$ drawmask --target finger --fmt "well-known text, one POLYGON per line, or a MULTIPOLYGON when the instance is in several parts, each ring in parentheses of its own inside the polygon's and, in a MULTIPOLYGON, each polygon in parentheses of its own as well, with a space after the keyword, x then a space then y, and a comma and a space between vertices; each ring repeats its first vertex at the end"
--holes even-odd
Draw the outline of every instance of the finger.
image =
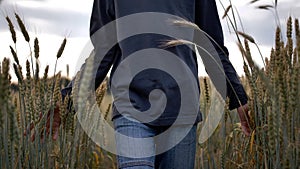
POLYGON ((40 138, 41 142, 44 143, 44 129, 41 133, 40 138))
POLYGON ((47 113, 46 131, 46 136, 48 136, 51 130, 52 137, 54 139, 52 140, 56 140, 58 136, 59 126, 60 128, 61 120, 59 110, 59 105, 56 105, 56 106, 53 111, 52 113, 51 110, 47 113), (52 116, 52 124, 51 121, 51 114, 52 116), (51 124, 53 125, 50 125, 51 124))
POLYGON ((61 121, 60 117, 56 117, 53 122, 53 137, 52 135, 53 140, 56 140, 58 137, 59 129, 61 121))
POLYGON ((47 137, 50 132, 50 125, 46 127, 46 135, 47 137))
POLYGON ((242 123, 241 125, 243 133, 247 136, 250 136, 251 134, 251 130, 248 124, 246 123, 242 123))
POLYGON ((34 127, 34 123, 30 123, 26 129, 25 130, 23 134, 25 135, 23 136, 27 136, 27 133, 31 133, 30 132, 34 127))
POLYGON ((58 137, 59 131, 59 129, 57 127, 54 131, 54 133, 52 137, 53 140, 56 141, 58 137))
POLYGON ((48 124, 47 122, 46 131, 46 135, 48 136, 50 132, 51 129, 52 133, 54 133, 58 132, 60 125, 60 120, 54 119, 51 127, 50 125, 50 121, 48 124))
POLYGON ((42 112, 40 112, 39 117, 40 121, 41 120, 43 116, 42 112))
POLYGON ((31 142, 34 142, 35 138, 35 130, 34 130, 31 135, 31 142))
POLYGON ((59 127, 61 123, 61 119, 59 115, 56 115, 53 120, 53 126, 58 127, 59 127))
POLYGON ((243 131, 243 132, 246 136, 250 136, 251 134, 251 133, 248 129, 244 128, 243 131))

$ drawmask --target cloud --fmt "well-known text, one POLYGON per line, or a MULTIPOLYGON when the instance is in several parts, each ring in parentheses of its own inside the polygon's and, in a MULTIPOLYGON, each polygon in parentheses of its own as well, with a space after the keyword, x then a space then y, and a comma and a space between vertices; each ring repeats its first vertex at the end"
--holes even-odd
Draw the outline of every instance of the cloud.
MULTIPOLYGON (((14 14, 15 10, 23 18, 32 38, 38 36, 41 42, 41 59, 41 63, 51 64, 63 37, 67 36, 69 40, 60 65, 62 66, 60 70, 64 70, 64 65, 70 61, 75 62, 89 37, 89 23, 93 0, 3 0, 0 7, 2 18, 9 14, 15 24, 14 14)), ((272 4, 273 0, 263 0, 251 5, 249 4, 250 0, 232 0, 233 5, 237 8, 242 21, 245 33, 254 37, 256 41, 262 49, 264 57, 268 57, 270 49, 274 44, 275 31, 276 23, 274 18, 274 12, 270 11, 256 9, 256 6, 263 4, 272 4)), ((284 26, 287 18, 289 15, 300 18, 300 0, 283 0, 278 2, 278 11, 283 30, 285 32, 284 26)), ((242 59, 235 43, 236 39, 234 34, 230 34, 226 21, 222 19, 223 28, 227 45, 230 51, 233 64, 236 68, 240 75, 243 71, 242 66, 242 59)), ((6 45, 0 52, 0 61, 5 56, 10 56, 8 45, 11 43, 10 35, 8 31, 8 27, 5 19, 0 19, 0 24, 1 44, 6 45)), ((224 4, 225 8, 229 5, 229 1, 216 0, 218 6, 220 17, 225 12, 220 5, 220 1, 224 4)), ((253 48, 253 55, 258 62, 262 61, 257 53, 255 48, 253 48)), ((22 51, 18 49, 18 53, 24 53, 28 56, 28 51, 22 51)), ((72 70, 76 63, 69 63, 72 70)), ((243 30, 240 26, 238 30, 243 30)))
MULTIPOLYGON (((1 6, 1 9, 6 16, 6 14, 12 18, 15 11, 23 17, 27 27, 30 32, 38 33, 43 32, 50 34, 54 34, 62 36, 66 36, 70 33, 70 37, 77 37, 88 36, 89 32, 89 20, 92 7, 92 1, 88 0, 83 1, 73 0, 75 1, 63 0, 59 1, 55 0, 45 0, 41 1, 33 0, 15 0, 11 1, 4 1, 1 6)), ((6 22, 2 20, 0 23, 0 31, 7 31, 7 26, 6 22)))
MULTIPOLYGON (((92 0, 4 0, 2 3, 1 8, 4 14, 8 14, 12 16, 15 9, 23 17, 29 30, 38 34, 42 32, 43 33, 53 34, 63 36, 70 34, 71 37, 77 37, 88 36, 89 20, 92 7, 92 0)), ((257 5, 272 4, 272 0, 261 0, 256 3, 250 5, 248 1, 232 0, 233 5, 236 6, 242 21, 245 31, 256 39, 257 42, 263 45, 272 45, 276 26, 275 19, 274 10, 267 11, 265 10, 256 9, 257 5)), ((300 16, 300 0, 286 0, 284 1, 279 1, 278 6, 278 11, 282 25, 285 24, 286 18, 290 15, 296 17, 300 16)), ((0 31, 7 31, 7 24, 4 20, 0 20, 0 31)), ((225 32, 227 37, 229 31, 224 24, 227 22, 223 22, 225 32)), ((220 15, 224 14, 222 9, 219 4, 220 15)), ((228 4, 224 4, 225 8, 228 4)))
MULTIPOLYGON (((258 45, 262 53, 263 57, 269 57, 271 49, 274 45, 275 34, 276 28, 275 14, 273 9, 269 10, 265 10, 257 9, 257 5, 263 5, 268 4, 272 5, 273 0, 261 0, 253 4, 249 4, 250 0, 245 1, 237 0, 232 0, 232 4, 237 10, 241 19, 245 33, 249 34, 253 37, 258 45)), ((230 58, 232 63, 236 69, 239 74, 243 74, 243 62, 241 54, 236 44, 236 38, 235 34, 231 33, 232 30, 228 24, 225 19, 222 22, 224 32, 225 40, 225 44, 228 48, 230 52, 230 58)), ((284 36, 285 34, 286 20, 290 15, 295 18, 300 18, 300 0, 285 0, 283 1, 279 1, 277 8, 282 30, 284 36)), ((251 49, 253 58, 255 62, 262 66, 262 60, 256 46, 250 44, 251 49)), ((218 0, 217 1, 220 16, 223 16, 224 11, 218 0)), ((230 4, 225 1, 220 1, 224 4, 225 8, 230 4)), ((242 27, 240 25, 238 30, 243 31, 242 27)), ((235 17, 238 18, 238 16, 235 17)))
MULTIPOLYGON (((262 0, 253 4, 249 4, 250 1, 246 1, 237 3, 234 3, 238 1, 233 1, 233 3, 236 7, 240 15, 245 33, 246 33, 254 37, 257 43, 264 46, 273 46, 274 43, 275 31, 277 25, 276 22, 276 17, 274 9, 267 10, 257 9, 257 6, 262 5, 267 5, 265 4, 273 5, 273 1, 269 0, 262 0)), ((279 1, 277 8, 278 14, 283 31, 285 31, 285 27, 287 18, 291 15, 293 17, 300 17, 300 0, 286 0, 284 1, 279 1)), ((225 36, 230 36, 229 31, 225 26, 227 22, 223 22, 224 28, 225 36)), ((242 31, 241 25, 238 30, 242 31)))
MULTIPOLYGON (((66 64, 70 65, 70 74, 72 77, 75 71, 76 62, 84 46, 89 38, 89 20, 92 7, 92 0, 16 0, 4 0, 1 4, 1 14, 4 19, 0 19, 0 31, 1 39, 0 43, 3 47, 0 53, 0 62, 4 57, 8 57, 12 60, 9 48, 9 45, 12 45, 11 35, 10 35, 7 24, 4 18, 7 14, 11 18, 16 28, 16 30, 19 30, 14 15, 15 10, 23 19, 27 28, 31 38, 38 37, 40 42, 40 64, 41 74, 48 63, 50 66, 50 73, 53 74, 56 53, 64 37, 67 36, 68 41, 64 52, 62 58, 60 58, 57 70, 62 70, 63 75, 66 75, 65 68, 66 64)), ((17 46, 20 63, 24 64, 29 57, 29 49, 27 44, 22 37, 21 33, 17 31, 17 46)), ((15 75, 12 80, 16 81, 15 75)))

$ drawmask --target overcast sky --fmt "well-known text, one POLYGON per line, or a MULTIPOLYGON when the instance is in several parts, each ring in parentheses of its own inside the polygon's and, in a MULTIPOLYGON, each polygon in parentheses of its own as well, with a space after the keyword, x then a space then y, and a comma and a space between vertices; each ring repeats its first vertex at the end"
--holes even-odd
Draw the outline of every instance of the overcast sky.
MULTIPOLYGON (((0 35, 0 61, 4 57, 8 57, 12 58, 9 52, 9 45, 13 44, 10 33, 8 31, 7 24, 5 20, 5 15, 12 16, 14 24, 16 22, 13 16, 15 10, 23 18, 32 38, 39 37, 41 47, 40 60, 42 64, 40 69, 44 69, 47 63, 50 65, 50 69, 54 69, 56 53, 64 37, 68 38, 66 49, 62 57, 59 61, 59 68, 65 75, 66 64, 70 64, 71 77, 74 73, 77 59, 88 39, 89 29, 89 20, 92 7, 92 0, 3 0, 1 4, 0 35)), ((275 23, 274 14, 270 11, 256 9, 256 5, 267 4, 272 4, 272 0, 262 0, 258 3, 250 5, 250 0, 232 0, 232 2, 239 12, 245 32, 253 36, 260 47, 265 57, 268 57, 270 50, 274 43, 275 23)), ((226 20, 222 20, 226 43, 226 46, 229 48, 231 61, 239 74, 242 74, 242 58, 237 48, 235 36, 231 34, 228 28, 226 20)), ((300 0, 279 0, 278 9, 281 23, 285 24, 287 18, 289 15, 300 18, 300 0)), ((18 32, 18 43, 17 47, 21 63, 25 63, 26 59, 29 59, 29 51, 20 32, 18 32)), ((253 53, 257 62, 261 65, 261 60, 255 48, 253 48, 253 53)), ((220 5, 219 0, 217 0, 220 16, 222 16, 224 11, 220 5)), ((221 0, 224 5, 228 6, 229 0, 221 0)))

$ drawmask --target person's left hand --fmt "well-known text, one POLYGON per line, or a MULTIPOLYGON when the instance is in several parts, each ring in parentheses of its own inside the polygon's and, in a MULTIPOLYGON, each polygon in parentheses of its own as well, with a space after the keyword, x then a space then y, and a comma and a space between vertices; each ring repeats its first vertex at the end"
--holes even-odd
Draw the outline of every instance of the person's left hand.
POLYGON ((249 109, 249 108, 248 104, 244 104, 246 105, 241 106, 238 108, 237 109, 238 114, 240 119, 241 125, 242 130, 245 135, 247 136, 251 136, 250 120, 249 113, 248 115, 249 109))

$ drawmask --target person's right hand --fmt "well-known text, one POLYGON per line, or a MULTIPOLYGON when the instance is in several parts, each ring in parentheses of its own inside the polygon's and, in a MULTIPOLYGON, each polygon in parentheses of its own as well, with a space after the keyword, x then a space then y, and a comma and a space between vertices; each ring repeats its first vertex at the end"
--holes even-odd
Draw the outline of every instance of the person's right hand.
MULTIPOLYGON (((55 106, 53 115, 52 130, 52 139, 55 140, 58 138, 59 130, 61 123, 60 108, 59 104, 56 104, 56 108, 55 106)), ((46 127, 46 131, 47 137, 50 132, 50 114, 52 114, 48 112, 47 119, 46 127)))
POLYGON ((241 125, 242 130, 245 135, 247 136, 251 136, 250 120, 249 113, 248 115, 249 111, 249 107, 248 104, 244 104, 246 105, 241 106, 238 108, 237 109, 238 114, 240 119, 241 125))
MULTIPOLYGON (((59 132, 59 129, 61 124, 60 109, 60 105, 57 103, 53 111, 52 131, 52 138, 54 141, 57 140, 59 132)), ((26 137, 27 133, 31 133, 31 141, 34 141, 35 139, 35 130, 33 130, 35 126, 32 122, 27 130, 24 134, 26 137)), ((50 125, 51 117, 50 119, 51 111, 50 109, 47 113, 46 125, 46 136, 48 136, 50 132, 50 125)), ((44 139, 44 130, 42 130, 40 134, 41 141, 45 140, 44 139)), ((40 122, 42 118, 42 116, 41 115, 40 118, 40 122)))

